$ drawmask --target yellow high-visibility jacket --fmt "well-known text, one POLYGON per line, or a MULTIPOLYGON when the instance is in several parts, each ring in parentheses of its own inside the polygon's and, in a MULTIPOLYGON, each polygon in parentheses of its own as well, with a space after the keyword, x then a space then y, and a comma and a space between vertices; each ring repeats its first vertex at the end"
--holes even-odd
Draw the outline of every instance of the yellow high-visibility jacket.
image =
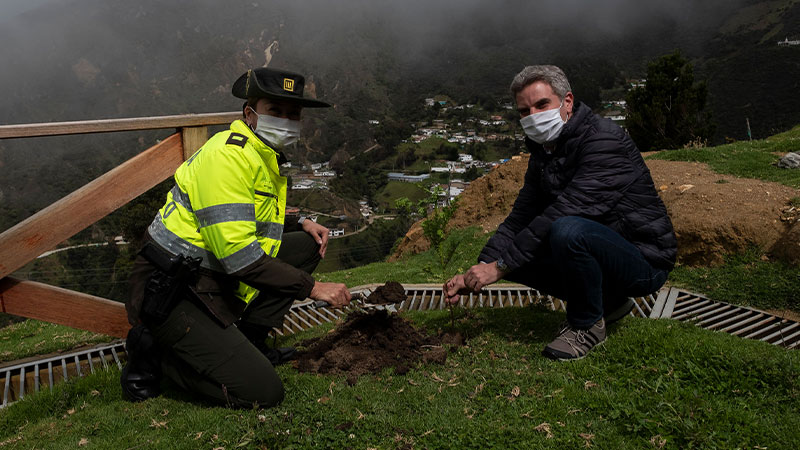
MULTIPOLYGON (((244 122, 237 120, 232 123, 229 130, 217 133, 190 158, 179 167, 175 174, 176 185, 168 194, 166 203, 148 228, 148 233, 155 242, 170 253, 202 258, 201 267, 225 274, 231 274, 254 263, 265 255, 275 258, 280 247, 285 215, 287 179, 279 174, 278 153, 260 140, 244 122)), ((235 295, 247 304, 258 294, 258 290, 241 282, 235 295)))

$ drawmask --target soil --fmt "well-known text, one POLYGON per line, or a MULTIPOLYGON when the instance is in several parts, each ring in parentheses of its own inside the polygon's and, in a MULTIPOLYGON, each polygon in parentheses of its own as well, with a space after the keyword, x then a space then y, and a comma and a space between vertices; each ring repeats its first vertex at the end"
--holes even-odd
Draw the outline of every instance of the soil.
POLYGON ((326 336, 303 341, 299 346, 307 348, 298 354, 295 366, 300 372, 331 374, 344 374, 349 384, 354 385, 360 376, 366 374, 375 374, 391 366, 396 374, 403 375, 419 362, 444 364, 447 356, 447 349, 441 345, 445 339, 450 346, 463 345, 463 338, 452 336, 431 336, 415 328, 410 322, 395 314, 389 314, 384 309, 370 313, 358 312, 352 313, 345 322, 339 325, 326 336))
POLYGON ((406 300, 405 288, 399 283, 394 281, 390 281, 376 288, 367 298, 367 303, 379 305, 392 304, 396 304, 406 300))
MULTIPOLYGON (((678 262, 688 265, 713 265, 721 263, 725 254, 740 252, 752 246, 763 248, 771 257, 800 265, 800 214, 789 205, 789 200, 800 196, 800 190, 775 183, 718 174, 710 170, 706 164, 655 160, 647 160, 656 188, 657 188, 673 222, 678 240, 678 262)), ((448 229, 478 225, 486 232, 493 231, 507 216, 522 185, 528 159, 526 154, 517 160, 513 160, 495 168, 487 175, 473 182, 460 197, 457 210, 448 225, 448 229)), ((417 222, 407 233, 391 260, 428 250, 430 246, 417 222)))

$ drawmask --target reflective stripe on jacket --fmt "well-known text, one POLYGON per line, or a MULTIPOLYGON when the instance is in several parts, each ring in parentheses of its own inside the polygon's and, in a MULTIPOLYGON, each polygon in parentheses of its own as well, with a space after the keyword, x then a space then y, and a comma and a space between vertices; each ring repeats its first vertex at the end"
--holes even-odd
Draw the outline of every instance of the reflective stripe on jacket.
MULTIPOLYGON (((201 266, 221 273, 230 274, 250 265, 266 254, 275 258, 280 247, 285 214, 287 179, 279 174, 278 153, 258 139, 244 122, 237 120, 231 124, 230 129, 216 134, 191 157, 178 168, 175 174, 176 186, 168 193, 166 202, 147 230, 153 240, 171 253, 203 258, 201 266)), ((240 282, 237 296, 247 303, 258 294, 258 290, 240 282)))

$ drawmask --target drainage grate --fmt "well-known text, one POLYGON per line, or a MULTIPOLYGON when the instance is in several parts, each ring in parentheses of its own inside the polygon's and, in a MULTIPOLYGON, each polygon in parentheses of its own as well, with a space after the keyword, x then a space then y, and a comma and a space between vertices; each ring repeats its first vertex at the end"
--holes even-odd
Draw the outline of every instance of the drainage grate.
MULTIPOLYGON (((750 308, 731 305, 727 303, 713 301, 700 295, 686 292, 677 288, 664 288, 655 295, 634 298, 635 303, 631 315, 636 317, 667 318, 690 322, 707 329, 726 332, 748 339, 756 339, 792 349, 800 347, 800 323, 750 308)), ((501 284, 490 286, 478 294, 461 295, 459 304, 463 307, 485 307, 494 308, 527 306, 533 304, 540 304, 554 311, 566 311, 566 303, 558 298, 543 294, 524 285, 509 285, 501 284)), ((279 335, 292 334, 320 323, 333 321, 345 314, 349 310, 332 310, 326 307, 314 308, 311 301, 294 305, 279 335)), ((404 285, 407 298, 397 306, 397 310, 413 310, 418 311, 442 309, 446 308, 440 285, 409 285, 404 285)), ((369 295, 380 283, 354 288, 353 293, 360 292, 369 295)))
POLYGON ((701 295, 685 292, 674 287, 660 292, 649 316, 653 318, 669 318, 693 323, 703 328, 725 332, 748 339, 756 339, 776 345, 792 349, 800 348, 800 322, 785 319, 765 312, 746 307, 737 306, 722 302, 713 301, 701 295))
POLYGON ((0 367, 0 381, 3 395, 0 409, 11 403, 22 398, 27 394, 38 392, 43 386, 48 386, 51 391, 56 383, 91 373, 101 368, 105 369, 112 364, 116 364, 118 368, 122 367, 119 355, 125 355, 124 342, 117 342, 80 351, 32 361, 18 362, 8 366, 0 367))
MULTIPOLYGON (((634 308, 630 314, 635 317, 666 318, 690 322, 707 329, 726 332, 743 338, 756 339, 792 349, 800 347, 800 323, 757 310, 713 301, 703 296, 686 292, 676 288, 664 288, 655 295, 635 298, 634 308)), ((118 341, 108 345, 63 355, 0 367, 0 384, 3 394, 1 408, 33 392, 38 392, 44 384, 52 390, 55 383, 86 374, 113 364, 122 367, 120 356, 125 357, 124 342, 118 341)), ((463 308, 486 307, 492 308, 521 307, 538 304, 555 311, 566 311, 566 303, 558 298, 542 294, 526 285, 492 285, 479 293, 461 296, 459 303, 463 308)), ((285 318, 283 328, 274 332, 281 336, 289 335, 340 319, 355 308, 338 310, 315 306, 313 301, 294 303, 285 318)), ((406 299, 397 305, 397 310, 425 311, 446 309, 440 285, 405 285, 406 299)), ((380 283, 354 288, 351 292, 369 295, 380 283)))
MULTIPOLYGON (((478 293, 461 296, 459 304, 465 308, 482 307, 496 308, 511 307, 522 307, 535 304, 541 304, 552 310, 566 311, 566 305, 564 301, 541 293, 524 285, 501 284, 491 286, 478 293)), ((325 307, 314 307, 314 302, 307 301, 293 305, 286 317, 282 329, 275 332, 283 337, 315 326, 325 322, 332 322, 347 314, 352 308, 336 310, 325 307)), ((422 285, 404 284, 407 299, 395 306, 398 311, 420 311, 445 309, 447 306, 444 301, 440 285, 422 285)), ((641 317, 649 317, 656 299, 653 295, 635 299, 636 303, 631 315, 641 317)), ((372 284, 355 288, 350 292, 368 295, 381 284, 372 284)))

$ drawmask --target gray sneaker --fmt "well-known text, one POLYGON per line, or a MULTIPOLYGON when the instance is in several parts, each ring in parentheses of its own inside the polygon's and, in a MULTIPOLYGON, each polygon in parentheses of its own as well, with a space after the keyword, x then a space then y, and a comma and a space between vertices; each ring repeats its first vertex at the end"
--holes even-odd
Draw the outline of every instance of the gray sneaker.
POLYGON ((606 337, 606 331, 605 322, 602 318, 588 330, 582 330, 574 328, 567 322, 562 326, 556 338, 544 348, 543 355, 551 359, 563 361, 576 360, 583 358, 591 349, 605 341, 606 337))

